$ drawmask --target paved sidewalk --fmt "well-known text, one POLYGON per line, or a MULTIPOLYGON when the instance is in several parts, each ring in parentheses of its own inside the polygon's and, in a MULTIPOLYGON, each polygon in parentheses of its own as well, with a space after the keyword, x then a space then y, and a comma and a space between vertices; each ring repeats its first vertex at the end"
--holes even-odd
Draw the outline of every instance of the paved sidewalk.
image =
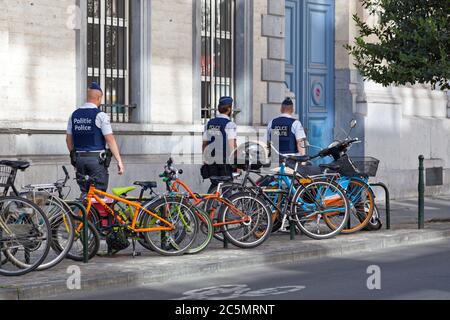
MULTIPOLYGON (((400 201, 395 200, 391 200, 391 225, 408 224, 418 224, 418 198, 414 199, 408 199, 400 201)), ((425 199, 425 222, 450 222, 450 196, 439 196, 425 199)), ((377 203, 382 215, 383 220, 385 221, 385 202, 383 201, 377 203)))

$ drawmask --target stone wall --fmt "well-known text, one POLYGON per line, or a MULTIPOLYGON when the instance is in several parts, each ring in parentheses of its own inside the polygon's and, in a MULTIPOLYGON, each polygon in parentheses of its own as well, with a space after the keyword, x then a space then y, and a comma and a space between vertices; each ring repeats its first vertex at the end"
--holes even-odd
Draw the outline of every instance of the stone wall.
POLYGON ((193 72, 192 68, 193 62, 193 10, 194 0, 152 0, 152 31, 151 42, 152 54, 151 85, 151 105, 152 123, 193 124, 193 72))
POLYGON ((0 35, 0 62, 2 77, 0 100, 2 107, 0 111, 0 122, 38 122, 42 121, 55 123, 65 121, 70 110, 74 109, 76 102, 76 68, 75 31, 71 29, 69 24, 71 16, 67 9, 75 4, 75 0, 50 1, 52 0, 32 1, 9 0, 1 2, 0 35))

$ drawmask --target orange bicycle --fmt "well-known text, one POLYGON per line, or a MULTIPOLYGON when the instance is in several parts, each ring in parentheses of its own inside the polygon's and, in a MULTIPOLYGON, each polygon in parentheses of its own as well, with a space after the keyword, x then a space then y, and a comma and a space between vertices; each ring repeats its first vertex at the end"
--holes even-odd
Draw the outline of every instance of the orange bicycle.
MULTIPOLYGON (((153 251, 166 256, 182 255, 191 247, 197 235, 199 227, 197 218, 191 207, 190 203, 179 198, 175 197, 165 196, 158 199, 144 203, 136 202, 104 192, 95 188, 96 181, 88 176, 77 176, 78 181, 89 187, 85 200, 87 214, 91 215, 91 208, 94 202, 104 208, 106 212, 113 216, 113 224, 109 226, 106 234, 106 238, 108 245, 112 243, 121 250, 126 249, 129 245, 128 239, 131 238, 133 245, 133 256, 139 255, 136 251, 135 241, 140 241, 144 240, 153 251), (122 203, 130 208, 134 209, 127 218, 117 214, 113 206, 108 205, 102 197, 113 200, 117 203, 122 203)), ((80 230, 84 227, 80 224, 76 227, 80 230)))
POLYGON ((273 224, 270 210, 267 207, 263 199, 247 192, 238 192, 225 199, 221 192, 221 185, 229 181, 229 177, 215 177, 221 182, 216 193, 207 195, 200 195, 192 191, 187 184, 180 180, 178 176, 182 171, 174 168, 172 159, 170 159, 165 167, 165 171, 161 176, 166 184, 168 192, 172 194, 181 194, 180 190, 186 191, 186 195, 191 201, 194 207, 201 212, 208 214, 213 222, 215 238, 222 241, 224 236, 231 243, 236 246, 242 248, 254 248, 265 242, 270 236, 273 224))

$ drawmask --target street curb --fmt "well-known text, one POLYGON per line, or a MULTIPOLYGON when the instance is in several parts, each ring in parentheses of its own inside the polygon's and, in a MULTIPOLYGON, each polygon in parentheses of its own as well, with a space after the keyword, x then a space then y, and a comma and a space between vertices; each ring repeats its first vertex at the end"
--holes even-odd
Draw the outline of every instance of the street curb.
MULTIPOLYGON (((389 234, 383 234, 378 241, 368 240, 347 241, 340 244, 336 240, 337 246, 332 248, 324 248, 319 245, 315 248, 304 248, 300 246, 294 249, 280 250, 273 250, 265 253, 248 251, 246 256, 213 262, 203 263, 196 265, 175 265, 164 268, 164 272, 157 272, 153 270, 136 272, 116 273, 110 276, 83 279, 82 284, 83 292, 110 289, 123 289, 187 277, 192 277, 224 271, 283 263, 293 263, 329 257, 339 257, 351 254, 371 252, 384 249, 434 242, 450 238, 450 229, 446 230, 407 230, 399 230, 393 231, 389 234)), ((59 296, 70 293, 65 281, 53 282, 41 285, 25 285, 21 287, 0 289, 0 300, 19 300, 42 299, 59 296)))

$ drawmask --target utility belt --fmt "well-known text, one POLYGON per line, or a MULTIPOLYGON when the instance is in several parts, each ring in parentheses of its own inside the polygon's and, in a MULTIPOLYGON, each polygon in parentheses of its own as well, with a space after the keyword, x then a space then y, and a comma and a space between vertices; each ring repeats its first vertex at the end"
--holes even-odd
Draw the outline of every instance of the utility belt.
POLYGON ((110 149, 100 152, 80 152, 72 151, 70 155, 71 159, 71 162, 74 167, 76 167, 77 159, 80 158, 97 158, 99 162, 99 164, 104 166, 105 168, 109 168, 112 160, 113 155, 110 149))

